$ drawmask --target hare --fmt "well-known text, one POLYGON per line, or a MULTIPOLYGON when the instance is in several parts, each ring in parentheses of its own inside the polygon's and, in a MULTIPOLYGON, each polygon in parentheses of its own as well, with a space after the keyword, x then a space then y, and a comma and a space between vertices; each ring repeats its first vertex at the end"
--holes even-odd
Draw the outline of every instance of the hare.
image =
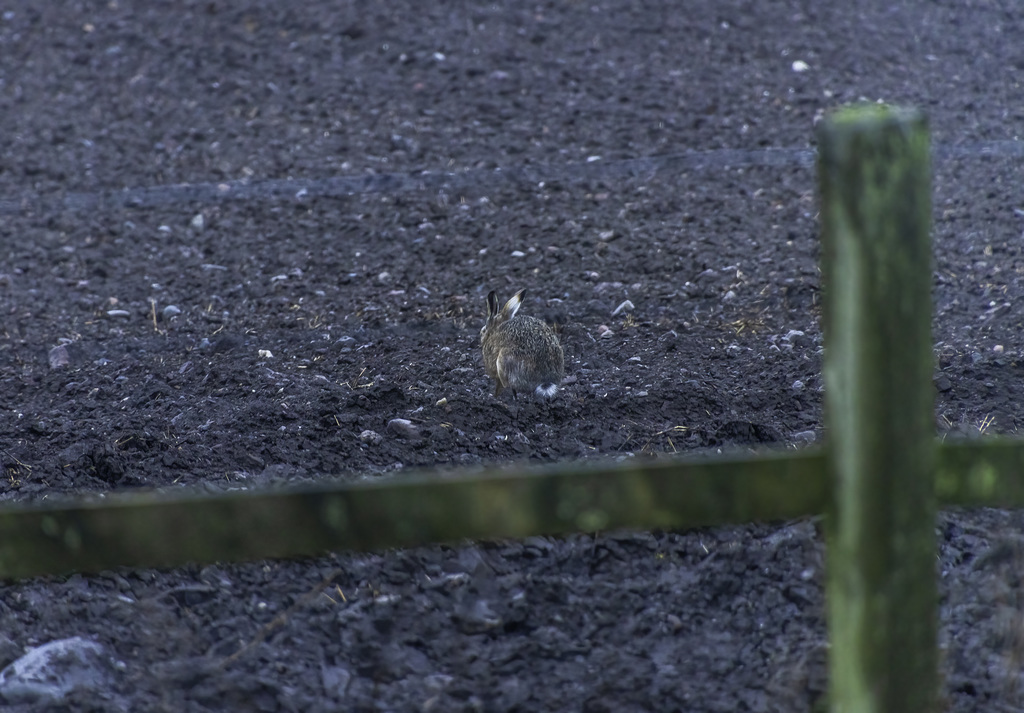
POLYGON ((496 294, 492 290, 487 297, 487 320, 481 331, 481 343, 485 372, 496 381, 494 395, 498 397, 505 388, 511 389, 514 400, 518 391, 533 391, 540 397, 554 397, 564 376, 564 362, 563 351, 553 330, 541 320, 528 316, 516 316, 523 301, 525 290, 520 290, 499 310, 496 294))

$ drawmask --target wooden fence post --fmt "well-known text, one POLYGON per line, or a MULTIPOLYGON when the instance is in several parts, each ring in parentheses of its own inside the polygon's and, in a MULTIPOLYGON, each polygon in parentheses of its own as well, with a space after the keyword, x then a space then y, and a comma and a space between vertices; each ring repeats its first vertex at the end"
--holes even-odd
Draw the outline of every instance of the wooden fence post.
POLYGON ((823 248, 822 261, 824 291, 826 460, 833 486, 833 500, 826 518, 828 618, 831 642, 830 659, 831 710, 844 713, 923 713, 935 710, 938 698, 937 605, 935 522, 935 440, 933 408, 931 318, 932 260, 929 235, 931 215, 929 140, 926 120, 919 112, 871 105, 839 111, 820 125, 818 133, 823 248))

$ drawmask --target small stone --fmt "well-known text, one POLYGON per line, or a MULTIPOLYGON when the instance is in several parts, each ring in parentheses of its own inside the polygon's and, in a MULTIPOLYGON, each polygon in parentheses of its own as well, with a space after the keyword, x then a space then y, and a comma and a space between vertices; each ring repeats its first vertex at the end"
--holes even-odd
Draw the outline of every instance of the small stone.
POLYGON ((634 305, 631 301, 627 299, 618 305, 612 313, 613 317, 618 315, 623 312, 630 312, 634 310, 634 305))
POLYGON ((346 692, 352 677, 352 673, 346 668, 342 666, 328 666, 321 664, 321 682, 325 691, 337 698, 344 698, 346 692))
POLYGON ((489 602, 483 599, 477 599, 467 606, 463 606, 453 617, 460 630, 466 634, 479 634, 494 630, 503 624, 503 620, 499 614, 494 611, 489 602))
POLYGON ((816 434, 814 430, 808 430, 793 434, 793 440, 799 442, 813 443, 816 439, 816 434))
POLYGON ((525 256, 525 253, 519 250, 516 250, 511 252, 511 256, 515 258, 521 258, 525 256))
POLYGON ((791 330, 785 335, 781 339, 784 348, 791 348, 795 347, 802 348, 807 348, 813 344, 813 340, 807 336, 805 332, 800 330, 791 330))
POLYGON ((447 398, 442 398, 437 401, 436 400, 435 406, 439 407, 444 406, 448 403, 447 398))
POLYGON ((70 364, 70 358, 66 346, 60 345, 50 349, 48 356, 51 370, 61 368, 70 364))
POLYGON ((1000 344, 998 344, 993 346, 992 351, 997 354, 1002 354, 1004 351, 1004 346, 1000 344))
POLYGON ((260 358, 273 358, 273 354, 270 350, 261 349, 257 351, 260 358))
POLYGON ((64 639, 51 641, 30 651, 0 671, 0 699, 7 703, 36 704, 61 702, 75 689, 98 690, 110 685, 111 675, 111 662, 103 646, 96 642, 77 636, 64 639))
POLYGON ((204 217, 202 213, 198 213, 191 219, 190 224, 193 229, 197 231, 201 231, 204 227, 205 223, 204 217))
POLYGON ((944 374, 940 374, 937 378, 936 376, 934 383, 937 391, 944 393, 952 389, 952 381, 944 374))
POLYGON ((600 338, 609 338, 614 336, 614 332, 607 326, 602 324, 597 329, 597 333, 600 338))
POLYGON ((736 299, 736 293, 732 290, 728 290, 722 298, 724 302, 730 302, 736 299))
POLYGON ((174 305, 167 305, 162 311, 162 317, 164 321, 169 321, 174 318, 181 314, 181 309, 174 305))
POLYGON ((126 319, 130 317, 130 312, 126 310, 120 309, 113 309, 106 312, 107 316, 113 318, 124 318, 126 319))
POLYGON ((365 430, 360 433, 359 438, 361 442, 373 445, 378 445, 383 441, 383 437, 378 433, 372 430, 365 430))
POLYGON ((792 63, 792 71, 799 73, 807 72, 811 67, 805 61, 801 60, 797 60, 792 63))
POLYGON ((398 436, 407 440, 415 440, 419 438, 419 429, 410 420, 406 419, 397 418, 389 420, 387 425, 388 431, 398 436))
POLYGON ((796 391, 802 391, 805 387, 804 381, 799 380, 795 380, 792 385, 792 389, 796 391))

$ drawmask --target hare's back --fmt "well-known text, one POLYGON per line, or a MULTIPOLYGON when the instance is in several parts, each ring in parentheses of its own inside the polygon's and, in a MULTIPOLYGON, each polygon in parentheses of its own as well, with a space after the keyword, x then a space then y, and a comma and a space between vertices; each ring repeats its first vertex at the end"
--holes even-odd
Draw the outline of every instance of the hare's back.
POLYGON ((518 316, 502 325, 506 330, 508 352, 522 358, 530 367, 531 371, 549 376, 561 376, 564 368, 563 359, 563 352, 558 339, 553 330, 541 320, 530 316, 518 316))

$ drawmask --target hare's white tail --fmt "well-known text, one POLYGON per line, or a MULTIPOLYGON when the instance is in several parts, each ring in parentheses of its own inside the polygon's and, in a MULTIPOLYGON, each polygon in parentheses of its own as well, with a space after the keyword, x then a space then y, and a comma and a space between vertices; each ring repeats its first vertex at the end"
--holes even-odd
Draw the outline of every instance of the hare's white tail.
POLYGON ((558 385, 550 382, 549 383, 541 384, 536 387, 535 392, 538 396, 551 398, 558 392, 558 385))

